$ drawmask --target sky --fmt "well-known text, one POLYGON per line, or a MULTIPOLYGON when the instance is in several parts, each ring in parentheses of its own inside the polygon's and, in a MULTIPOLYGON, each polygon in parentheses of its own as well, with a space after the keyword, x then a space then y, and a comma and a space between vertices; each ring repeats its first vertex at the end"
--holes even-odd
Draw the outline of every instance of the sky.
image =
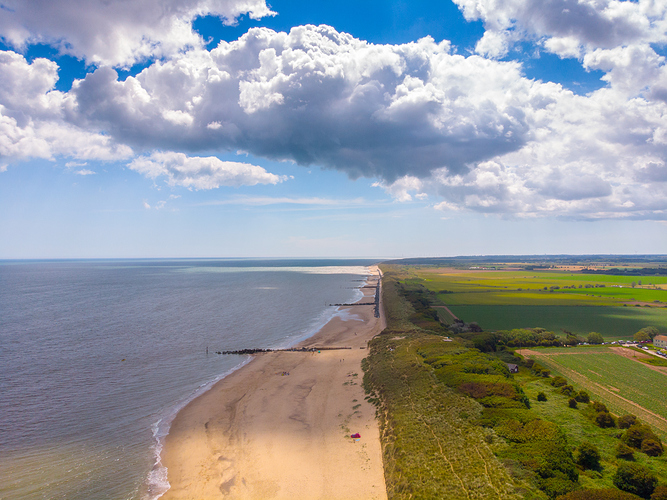
POLYGON ((297 0, 87 0, 0 0, 0 259, 202 257, 402 257, 518 254, 667 254, 667 0, 447 0, 314 2, 297 0))

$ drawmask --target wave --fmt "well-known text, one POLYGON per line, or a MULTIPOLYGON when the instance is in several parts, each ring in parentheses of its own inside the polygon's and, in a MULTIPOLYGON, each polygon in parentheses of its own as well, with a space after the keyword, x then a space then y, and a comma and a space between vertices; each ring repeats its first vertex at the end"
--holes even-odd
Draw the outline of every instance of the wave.
MULTIPOLYGON (((155 441, 153 447, 155 462, 147 478, 147 492, 141 500, 157 500, 169 490, 170 486, 167 468, 162 464, 161 455, 164 445, 164 441, 169 432, 171 424, 176 415, 189 403, 209 390, 218 382, 252 361, 253 356, 248 356, 244 361, 212 380, 203 384, 187 397, 177 403, 166 416, 160 419, 152 425, 153 437, 155 441)), ((335 306, 329 306, 301 332, 294 335, 289 335, 272 347, 278 349, 291 347, 313 336, 335 317, 339 317, 345 321, 352 320, 362 320, 348 310, 343 310, 335 306)), ((363 276, 371 276, 370 267, 362 266, 331 266, 315 268, 310 267, 276 268, 226 268, 222 267, 208 268, 192 268, 187 271, 210 272, 268 271, 285 271, 302 272, 312 274, 353 274, 363 276)), ((365 293, 360 289, 355 289, 353 296, 348 302, 357 302, 363 298, 365 293)))
POLYGON ((170 486, 167 475, 167 469, 162 463, 162 459, 161 455, 164 445, 164 441, 169 432, 172 423, 177 414, 186 406, 195 399, 210 390, 216 383, 246 365, 254 358, 248 356, 243 361, 214 379, 201 385, 194 391, 171 408, 168 414, 161 418, 152 425, 152 431, 155 442, 152 448, 154 453, 155 462, 146 480, 146 494, 142 496, 142 500, 157 500, 169 490, 170 486))

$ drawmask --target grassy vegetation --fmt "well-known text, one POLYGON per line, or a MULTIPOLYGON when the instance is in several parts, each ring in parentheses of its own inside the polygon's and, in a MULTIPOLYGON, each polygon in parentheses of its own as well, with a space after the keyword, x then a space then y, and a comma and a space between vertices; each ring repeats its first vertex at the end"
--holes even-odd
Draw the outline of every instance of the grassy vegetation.
MULTIPOLYGON (((580 473, 579 482, 583 488, 613 488, 612 478, 620 461, 615 456, 615 450, 619 442, 617 436, 621 431, 617 428, 602 429, 596 425, 591 417, 591 404, 579 404, 579 409, 572 409, 567 406, 568 397, 560 393, 559 389, 553 387, 544 379, 535 379, 525 368, 516 378, 532 403, 532 410, 542 418, 558 424, 565 432, 572 447, 577 447, 584 442, 590 442, 598 448, 602 459, 601 463, 602 467, 598 470, 585 470, 580 473), (538 392, 545 392, 547 396, 547 402, 536 402, 538 392)), ((667 459, 663 457, 650 457, 641 453, 635 453, 634 461, 647 467, 662 478, 667 478, 667 459)), ((629 412, 620 412, 624 414, 629 412)))
POLYGON ((652 370, 647 366, 617 354, 607 348, 597 348, 595 349, 548 349, 540 350, 540 355, 530 355, 529 357, 546 366, 554 373, 560 374, 588 392, 597 400, 603 402, 612 411, 618 414, 632 413, 649 423, 660 433, 662 438, 667 438, 667 393, 664 388, 667 383, 667 374, 652 370))
MULTIPOLYGON (((384 265, 383 298, 388 327, 370 343, 370 352, 364 363, 364 384, 370 401, 376 404, 380 421, 388 498, 478 499, 547 499, 585 488, 608 488, 615 496, 614 475, 622 459, 617 458, 617 448, 628 431, 602 428, 595 423, 600 410, 586 398, 577 403, 572 397, 584 388, 597 400, 604 402, 617 414, 633 413, 658 430, 659 414, 667 415, 667 399, 659 395, 664 375, 602 347, 534 349, 550 356, 535 356, 540 364, 567 378, 567 395, 549 383, 548 372, 535 366, 532 371, 523 365, 518 374, 510 375, 506 362, 529 365, 513 354, 510 347, 521 334, 548 341, 550 332, 536 330, 490 333, 461 328, 441 306, 463 289, 460 283, 441 289, 442 282, 426 281, 417 269, 384 265), (574 464, 584 440, 600 451, 600 467, 590 469, 574 464), (537 393, 544 393, 547 401, 537 402, 537 393), (644 414, 634 404, 647 406, 644 414)), ((635 462, 646 467, 664 481, 667 477, 667 458, 651 457, 635 449, 635 462)), ((580 317, 602 317, 602 311, 580 317)), ((597 498, 613 498, 599 491, 597 498)), ((490 289, 490 282, 478 285, 490 289)))
POLYGON ((403 296, 398 282, 388 274, 383 280, 383 300, 387 318, 388 328, 370 343, 370 354, 364 363, 364 385, 370 393, 369 399, 377 404, 381 425, 386 484, 390 499, 419 498, 430 499, 493 499, 544 498, 536 487, 519 478, 514 478, 495 455, 484 428, 476 423, 484 410, 482 405, 439 380, 434 368, 424 360, 424 353, 456 357, 469 350, 457 342, 445 342, 443 336, 433 334, 410 321, 411 316, 415 320, 415 310, 403 296))

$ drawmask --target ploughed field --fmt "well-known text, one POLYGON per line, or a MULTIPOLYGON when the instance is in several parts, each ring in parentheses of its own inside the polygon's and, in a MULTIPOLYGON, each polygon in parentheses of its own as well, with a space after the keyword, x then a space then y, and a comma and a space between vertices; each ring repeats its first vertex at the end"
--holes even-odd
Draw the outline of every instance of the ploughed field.
POLYGON ((542 327, 560 334, 563 329, 582 336, 594 330, 601 333, 606 340, 630 339, 641 328, 651 325, 667 331, 667 276, 620 276, 596 274, 586 274, 576 271, 556 269, 550 270, 519 270, 505 271, 424 267, 411 268, 413 279, 405 281, 423 285, 435 294, 435 301, 447 306, 455 316, 467 322, 476 322, 485 330, 500 330, 531 327, 542 327))

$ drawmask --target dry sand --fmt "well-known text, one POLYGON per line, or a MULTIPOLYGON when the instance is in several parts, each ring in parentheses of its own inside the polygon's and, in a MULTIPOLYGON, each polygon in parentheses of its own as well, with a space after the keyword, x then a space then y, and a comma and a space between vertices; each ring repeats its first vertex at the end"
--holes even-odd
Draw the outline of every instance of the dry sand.
MULTIPOLYGON (((219 382, 209 391, 188 404, 174 419, 162 455, 171 487, 162 498, 166 500, 183 499, 386 499, 381 449, 374 407, 363 399, 361 360, 367 355, 366 343, 383 329, 383 318, 374 318, 372 306, 346 307, 348 314, 333 319, 314 336, 299 345, 304 346, 350 346, 351 350, 334 350, 315 353, 279 352, 260 354, 250 363, 219 382), (350 434, 361 433, 361 440, 351 440, 350 434)), ((366 296, 361 302, 372 302, 375 289, 364 289, 366 296)))

